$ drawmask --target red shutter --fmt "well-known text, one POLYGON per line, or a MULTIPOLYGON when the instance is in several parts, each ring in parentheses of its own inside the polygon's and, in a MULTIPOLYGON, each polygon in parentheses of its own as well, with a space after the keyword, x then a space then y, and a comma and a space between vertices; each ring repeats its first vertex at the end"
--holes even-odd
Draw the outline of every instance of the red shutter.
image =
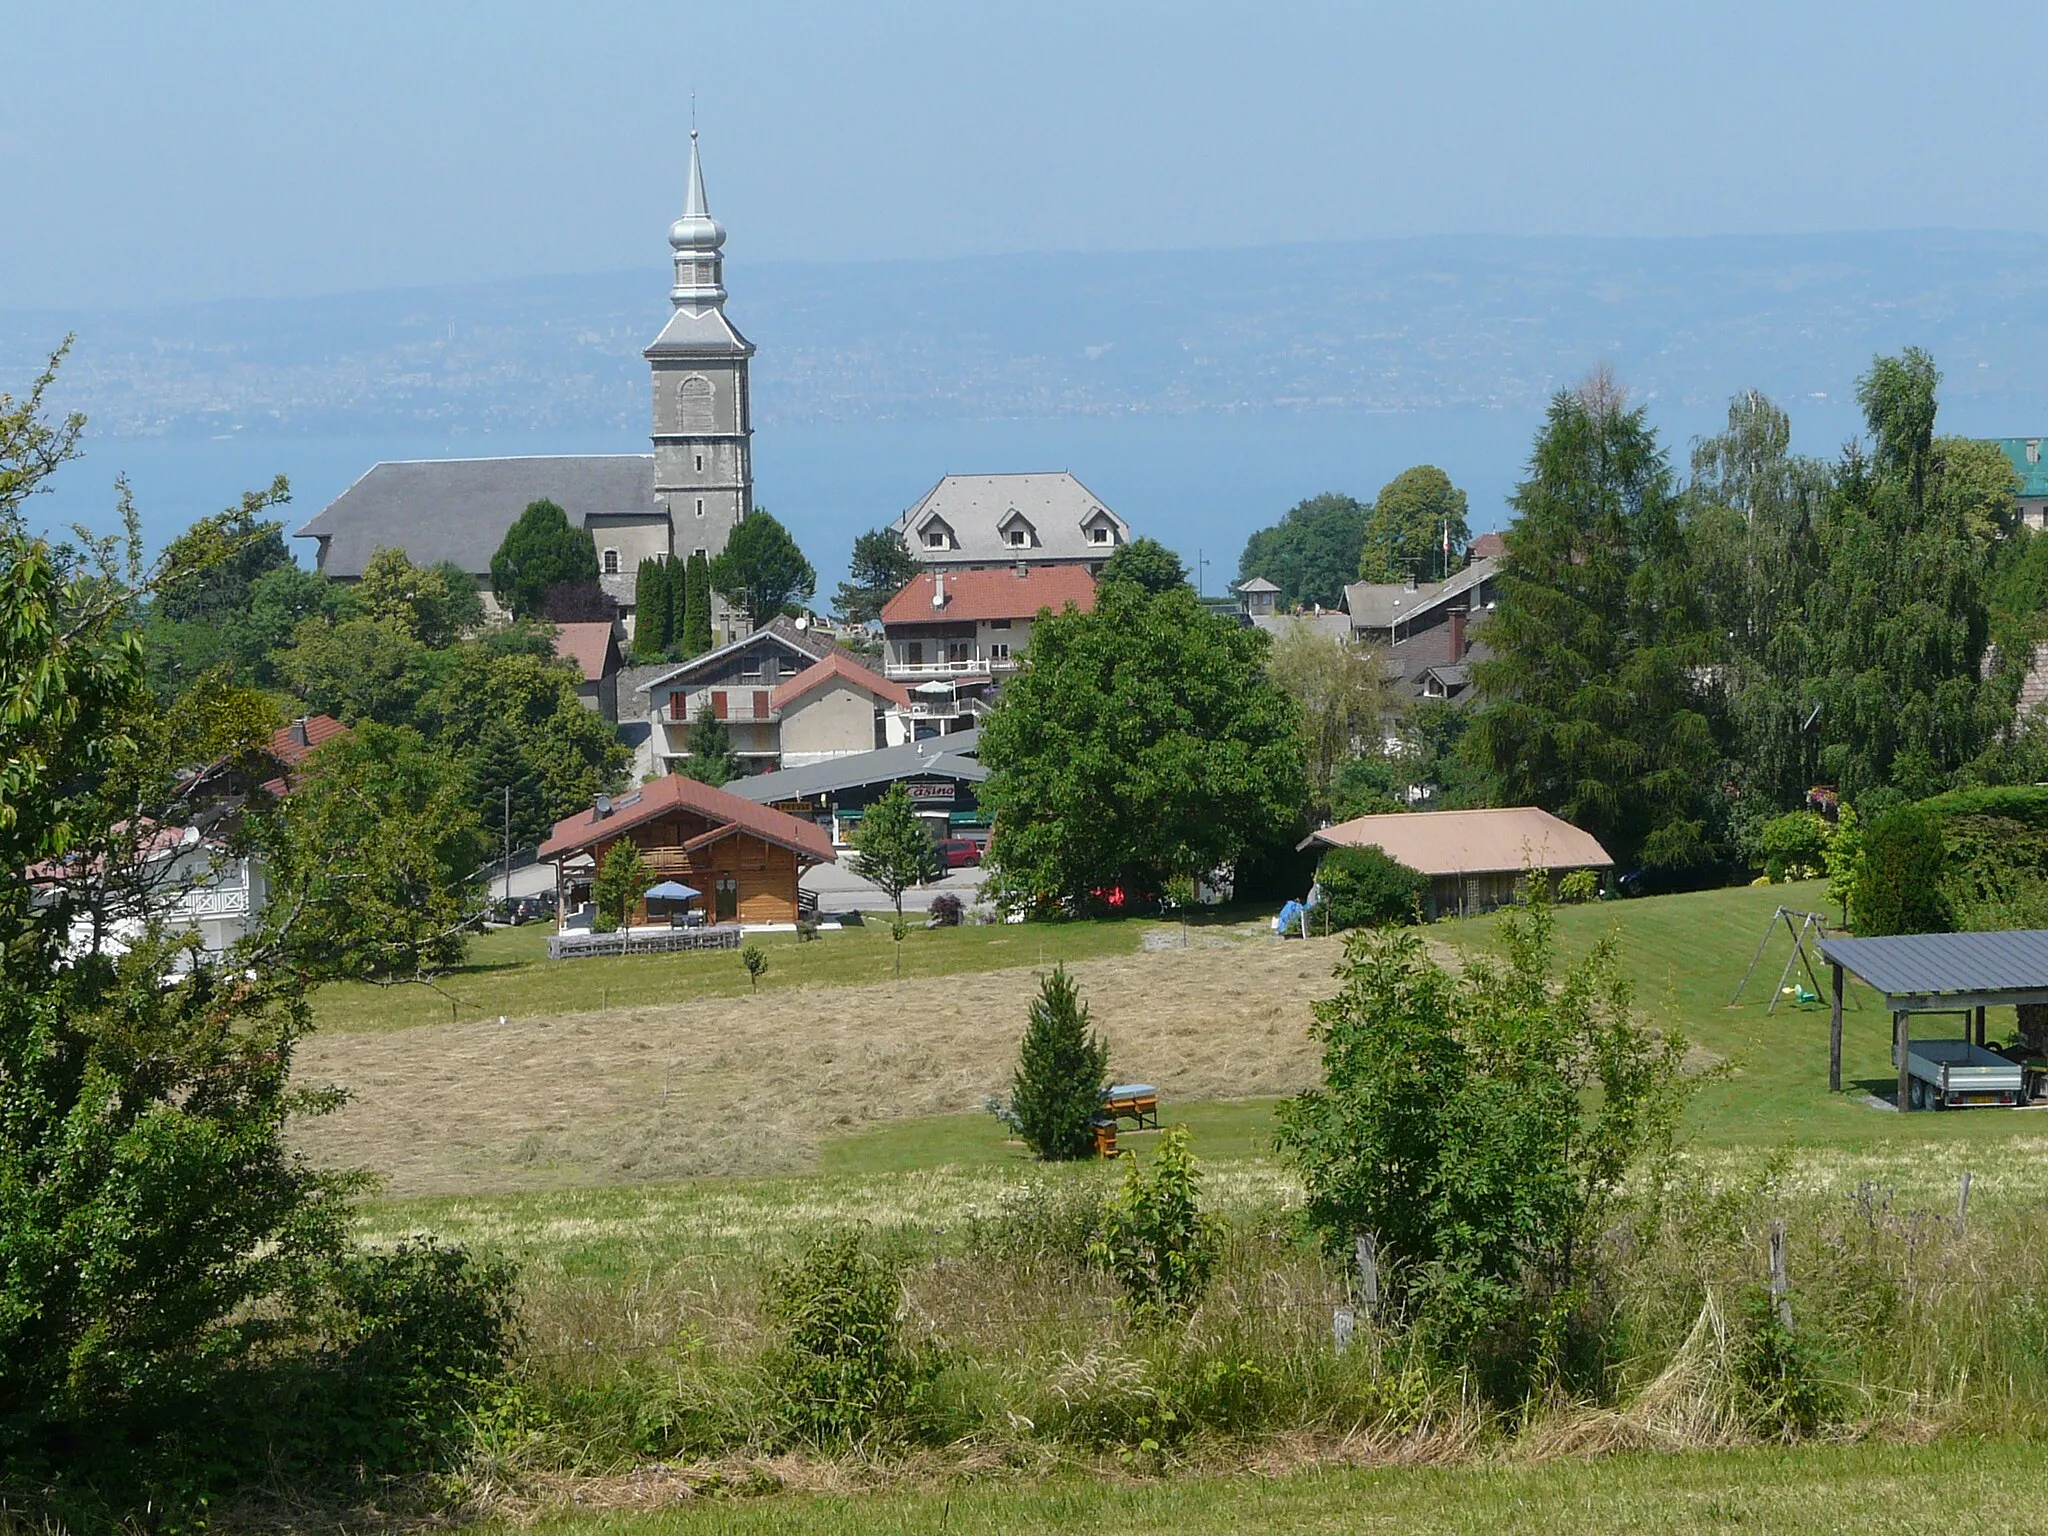
POLYGON ((753 694, 753 717, 757 720, 767 720, 770 714, 770 692, 757 689, 753 694))
POLYGON ((728 718, 728 694, 724 691, 713 691, 711 696, 714 716, 721 721, 728 718))

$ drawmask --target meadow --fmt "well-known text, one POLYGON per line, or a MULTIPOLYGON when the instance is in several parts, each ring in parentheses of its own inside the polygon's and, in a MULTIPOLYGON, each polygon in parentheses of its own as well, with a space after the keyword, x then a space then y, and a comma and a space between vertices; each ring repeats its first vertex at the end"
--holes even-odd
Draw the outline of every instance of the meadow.
MULTIPOLYGON (((359 1225, 377 1243, 424 1231, 515 1257, 526 1280, 514 1408, 485 1428, 470 1485, 478 1515, 586 1528, 655 1524, 685 1532, 975 1529, 1354 1528, 1364 1508, 1399 1529, 1820 1530, 2015 1529, 2042 1473, 2009 1440, 2048 1425, 2048 1265, 2037 1253, 2048 1126, 2028 1110, 1899 1116, 1865 1097, 1889 1082, 1886 1022, 1867 998, 1847 1015, 1847 1094, 1826 1093, 1827 1012, 1766 1001, 1790 948, 1781 931, 1741 1008, 1726 1004, 1775 906, 1821 905, 1820 886, 1734 890, 1560 909, 1557 944, 1566 958, 1613 938, 1647 1019, 1685 1034, 1695 1086, 1680 1156, 1651 1176, 1603 1265, 1619 1325, 1610 1362, 1571 1395, 1506 1412, 1405 1358, 1394 1335, 1345 1353, 1330 1334, 1351 1282, 1299 1229, 1295 1179, 1272 1152, 1273 1105, 1318 1075, 1308 1004, 1331 991, 1342 940, 1283 941, 1229 912, 1191 929, 1142 921, 913 932, 898 981, 885 929, 772 945, 759 994, 729 954, 544 963, 529 932, 493 934, 452 987, 507 1018, 421 1015, 414 992, 329 994, 302 1064, 361 1096, 312 1138, 321 1157, 379 1168, 389 1182, 359 1225), (1160 1084, 1167 1122, 1188 1124, 1227 1241, 1215 1286, 1192 1321, 1170 1339, 1133 1329, 1080 1251, 1082 1230, 1119 1170, 1040 1168, 975 1101, 1003 1087, 1038 975, 1057 960, 1074 970, 1122 1074, 1160 1084), (903 1266, 907 1335, 947 1363, 908 1442, 835 1454, 794 1451, 773 1430, 771 1278, 822 1232, 858 1228, 903 1266), (1821 1444, 1773 1450, 1743 1388, 1744 1310, 1765 1276, 1765 1231, 1786 1224, 1792 1297, 1827 1418, 1821 1444)), ((1427 939, 1450 959, 1494 944, 1492 918, 1433 925, 1427 939)), ((1125 1134, 1142 1161, 1156 1133, 1125 1134)))

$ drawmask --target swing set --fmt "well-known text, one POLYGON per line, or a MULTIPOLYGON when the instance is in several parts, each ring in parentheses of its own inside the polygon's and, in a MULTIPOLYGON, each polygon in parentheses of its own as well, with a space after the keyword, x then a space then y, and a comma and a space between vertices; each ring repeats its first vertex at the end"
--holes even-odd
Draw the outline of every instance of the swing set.
POLYGON ((1751 961, 1728 1006, 1736 1007, 1781 922, 1793 939, 1793 947, 1766 1010, 1767 1016, 1773 1013, 1780 998, 1790 993, 1797 1007, 1818 1007, 1822 993, 1811 958, 1805 946, 1809 934, 1817 944, 1829 936, 1828 920, 1824 914, 1793 909, 1780 905, 1775 910, 1751 961), (1792 978, 1795 965, 1803 966, 1812 989, 1788 983, 1792 978))

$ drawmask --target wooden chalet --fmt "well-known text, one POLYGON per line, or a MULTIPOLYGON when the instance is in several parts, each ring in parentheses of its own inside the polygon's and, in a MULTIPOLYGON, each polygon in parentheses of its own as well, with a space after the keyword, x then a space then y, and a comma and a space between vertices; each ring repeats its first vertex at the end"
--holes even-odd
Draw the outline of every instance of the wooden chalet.
MULTIPOLYGON (((594 875, 611 845, 623 837, 636 844, 657 882, 678 881, 703 893, 698 907, 711 923, 794 924, 799 912, 798 881, 804 869, 835 859, 829 836, 820 826, 680 775, 670 775, 619 797, 600 797, 591 809, 561 820, 539 851, 539 858, 556 866, 559 922, 589 901, 594 875)), ((649 922, 644 900, 634 914, 633 925, 649 922)))

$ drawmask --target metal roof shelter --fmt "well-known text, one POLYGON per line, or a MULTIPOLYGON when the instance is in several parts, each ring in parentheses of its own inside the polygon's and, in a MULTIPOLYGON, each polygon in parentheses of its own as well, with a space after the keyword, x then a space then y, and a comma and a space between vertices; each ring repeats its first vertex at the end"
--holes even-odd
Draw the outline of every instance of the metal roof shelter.
POLYGON ((1832 968, 1830 1091, 1840 1091, 1845 974, 1852 974, 1881 995, 1886 1009, 1893 1015, 1901 1110, 1907 1107, 1907 1050, 1913 1013, 1956 1012, 1971 1018, 1974 1042, 1983 1044, 1986 1007, 2048 1003, 2048 930, 2014 930, 2000 932, 1905 935, 1863 938, 1827 937, 1818 945, 1823 958, 1832 968))

